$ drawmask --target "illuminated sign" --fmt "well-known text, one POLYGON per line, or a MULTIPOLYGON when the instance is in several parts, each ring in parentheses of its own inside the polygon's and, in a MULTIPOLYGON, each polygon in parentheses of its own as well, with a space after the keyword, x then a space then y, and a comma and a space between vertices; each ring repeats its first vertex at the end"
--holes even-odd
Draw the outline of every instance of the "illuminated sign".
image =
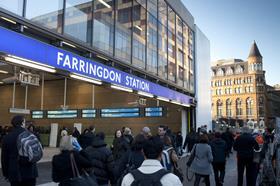
POLYGON ((165 98, 169 100, 175 101, 182 104, 190 104, 191 97, 179 92, 170 89, 157 84, 138 77, 94 61, 86 58, 64 50, 42 42, 23 35, 19 33, 0 27, 0 52, 11 55, 34 61, 38 63, 59 69, 78 74, 91 78, 97 79, 105 82, 115 84, 138 91, 142 91, 156 96, 165 98))

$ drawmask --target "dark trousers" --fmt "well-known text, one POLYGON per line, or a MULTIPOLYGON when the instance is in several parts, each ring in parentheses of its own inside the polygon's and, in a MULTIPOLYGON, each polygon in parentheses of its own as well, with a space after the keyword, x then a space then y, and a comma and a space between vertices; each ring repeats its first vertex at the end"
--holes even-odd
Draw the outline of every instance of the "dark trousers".
POLYGON ((10 182, 11 186, 35 186, 36 184, 36 179, 35 178, 33 179, 24 180, 20 182, 10 182))
POLYGON ((210 182, 209 175, 203 175, 195 173, 195 179, 194 186, 199 186, 199 185, 201 178, 205 178, 204 179, 206 186, 210 186, 210 182))
POLYGON ((226 162, 221 162, 217 163, 214 163, 212 164, 214 172, 216 186, 222 186, 224 181, 225 173, 225 166, 226 162))
POLYGON ((253 161, 253 158, 238 158, 237 162, 238 174, 238 186, 242 186, 243 184, 243 177, 245 167, 246 169, 246 180, 247 186, 255 186, 254 183, 255 183, 254 178, 255 180, 255 169, 253 161))

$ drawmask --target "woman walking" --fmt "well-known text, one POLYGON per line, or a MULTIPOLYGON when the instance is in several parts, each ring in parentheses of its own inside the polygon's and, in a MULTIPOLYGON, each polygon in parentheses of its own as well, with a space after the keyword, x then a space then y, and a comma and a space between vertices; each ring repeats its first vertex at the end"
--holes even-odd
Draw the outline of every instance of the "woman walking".
POLYGON ((210 186, 210 181, 209 176, 211 173, 211 164, 213 160, 213 158, 211 148, 208 144, 208 138, 206 134, 204 134, 200 136, 200 138, 199 143, 194 146, 191 153, 196 153, 193 155, 195 155, 194 159, 190 167, 190 170, 195 173, 195 179, 194 186, 199 186, 199 181, 200 183, 201 178, 204 178, 206 186, 210 186))

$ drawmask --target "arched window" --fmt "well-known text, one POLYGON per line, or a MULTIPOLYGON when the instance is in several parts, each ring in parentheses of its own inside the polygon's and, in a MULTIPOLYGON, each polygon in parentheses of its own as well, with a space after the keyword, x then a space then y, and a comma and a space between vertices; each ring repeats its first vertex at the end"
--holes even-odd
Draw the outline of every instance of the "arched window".
POLYGON ((212 77, 216 76, 215 75, 215 71, 213 69, 211 73, 212 77))
POLYGON ((217 100, 217 118, 223 117, 222 116, 222 104, 221 100, 217 100))
POLYGON ((232 107, 231 109, 232 103, 230 99, 227 99, 226 102, 226 113, 227 117, 231 117, 232 115, 232 107))
POLYGON ((217 76, 224 76, 224 72, 222 68, 219 68, 217 72, 217 76))
POLYGON ((258 105, 259 109, 259 115, 260 117, 264 117, 264 98, 263 97, 259 97, 258 105))
POLYGON ((238 65, 235 70, 235 74, 239 74, 243 73, 243 67, 242 69, 241 65, 238 65))
POLYGON ((246 103, 246 112, 247 116, 250 116, 254 113, 252 112, 253 100, 251 98, 247 98, 246 103))
POLYGON ((233 71, 231 67, 227 67, 226 71, 226 75, 232 75, 233 73, 233 71))
POLYGON ((242 100, 239 98, 237 98, 236 101, 236 114, 237 116, 241 116, 242 114, 242 100))

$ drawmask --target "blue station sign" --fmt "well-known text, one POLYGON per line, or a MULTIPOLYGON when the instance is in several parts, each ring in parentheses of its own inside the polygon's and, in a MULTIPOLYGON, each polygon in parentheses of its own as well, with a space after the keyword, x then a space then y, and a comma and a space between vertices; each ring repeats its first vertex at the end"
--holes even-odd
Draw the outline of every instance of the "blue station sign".
POLYGON ((0 27, 0 52, 34 61, 41 64, 46 65, 53 67, 73 73, 79 74, 87 77, 110 83, 132 89, 137 91, 141 91, 175 101, 184 104, 190 104, 192 98, 186 95, 146 80, 100 63, 64 50, 37 40, 19 33, 0 27))

